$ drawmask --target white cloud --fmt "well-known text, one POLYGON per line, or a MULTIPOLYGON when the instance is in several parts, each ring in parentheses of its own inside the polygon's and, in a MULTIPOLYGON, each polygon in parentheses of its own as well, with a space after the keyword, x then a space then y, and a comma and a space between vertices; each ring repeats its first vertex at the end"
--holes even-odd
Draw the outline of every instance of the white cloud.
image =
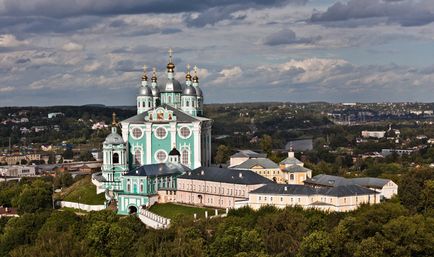
POLYGON ((218 84, 220 84, 234 78, 240 77, 243 71, 242 70, 239 66, 235 66, 235 67, 224 69, 222 69, 219 73, 219 77, 216 78, 213 82, 213 83, 218 84))
POLYGON ((0 47, 16 47, 29 44, 29 42, 25 40, 18 40, 14 35, 10 34, 2 34, 4 35, 0 35, 0 47))
POLYGON ((10 86, 6 87, 0 87, 0 93, 6 93, 10 92, 15 91, 15 88, 10 86))
POLYGON ((93 72, 97 70, 101 67, 101 63, 97 62, 94 62, 90 64, 84 66, 83 69, 84 72, 89 72, 87 73, 93 72))
POLYGON ((69 42, 65 44, 62 47, 63 50, 66 51, 79 51, 83 50, 84 46, 74 42, 69 42))

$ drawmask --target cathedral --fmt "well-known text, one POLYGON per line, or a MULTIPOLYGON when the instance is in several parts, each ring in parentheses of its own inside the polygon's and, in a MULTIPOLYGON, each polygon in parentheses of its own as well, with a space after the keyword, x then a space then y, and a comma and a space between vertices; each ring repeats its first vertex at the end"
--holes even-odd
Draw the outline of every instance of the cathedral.
POLYGON ((154 67, 150 84, 145 70, 142 76, 137 98, 137 115, 117 123, 114 114, 111 134, 107 136, 103 144, 102 184, 108 201, 117 203, 118 213, 123 214, 137 212, 140 206, 149 206, 156 202, 172 201, 176 196, 177 177, 188 170, 209 166, 211 162, 211 120, 203 117, 203 106, 204 98, 200 86, 196 66, 192 77, 189 65, 186 72, 185 81, 182 83, 175 78, 175 65, 172 59, 172 51, 169 49, 169 59, 165 78, 158 78, 154 67), (118 134, 119 123, 121 128, 118 134))

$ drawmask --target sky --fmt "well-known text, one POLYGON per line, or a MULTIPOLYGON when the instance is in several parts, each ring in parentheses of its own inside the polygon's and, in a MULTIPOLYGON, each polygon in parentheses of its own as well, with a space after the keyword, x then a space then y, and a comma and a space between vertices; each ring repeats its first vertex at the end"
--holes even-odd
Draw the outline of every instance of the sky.
POLYGON ((265 101, 309 102, 314 101, 341 102, 401 102, 405 101, 434 102, 434 0, 349 0, 345 1, 325 0, 164 0, 0 0, 0 106, 34 106, 99 104, 112 105, 134 105, 144 65, 148 67, 148 76, 153 66, 157 68, 159 81, 163 81, 168 60, 168 49, 172 47, 177 78, 183 83, 187 65, 197 65, 200 83, 207 103, 223 103, 265 101))

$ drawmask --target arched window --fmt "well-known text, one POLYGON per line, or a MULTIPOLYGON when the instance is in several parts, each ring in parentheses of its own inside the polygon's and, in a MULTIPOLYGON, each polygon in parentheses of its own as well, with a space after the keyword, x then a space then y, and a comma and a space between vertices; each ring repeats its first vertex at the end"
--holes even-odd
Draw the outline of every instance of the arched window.
POLYGON ((189 101, 186 101, 186 107, 189 107, 189 101))
POLYGON ((294 174, 290 174, 290 180, 294 180, 294 174))
POLYGON ((182 156, 181 163, 184 165, 188 165, 189 163, 189 151, 187 149, 183 149, 181 154, 182 156))
POLYGON ((195 107, 195 101, 192 101, 192 107, 195 107))
POLYGON ((140 192, 143 192, 144 190, 143 184, 141 182, 140 187, 140 192))
POLYGON ((138 166, 139 165, 141 165, 141 159, 142 153, 140 149, 136 149, 134 155, 134 164, 138 166))
POLYGON ((148 107, 151 107, 151 103, 152 102, 148 101, 148 107))
POLYGON ((113 164, 118 164, 119 162, 119 154, 118 153, 114 153, 112 157, 113 159, 113 164))
POLYGON ((170 95, 169 97, 168 95, 167 99, 168 103, 169 103, 173 102, 170 100, 172 100, 170 95))
POLYGON ((127 192, 130 192, 131 190, 131 186, 128 182, 127 187, 127 192))

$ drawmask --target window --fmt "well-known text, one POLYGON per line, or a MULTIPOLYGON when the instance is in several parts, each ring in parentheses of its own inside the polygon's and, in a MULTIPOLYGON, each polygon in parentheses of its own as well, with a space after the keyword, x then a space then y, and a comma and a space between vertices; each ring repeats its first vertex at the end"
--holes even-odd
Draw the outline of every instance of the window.
POLYGON ((160 162, 162 162, 166 161, 167 157, 167 155, 165 151, 161 150, 160 150, 156 152, 156 160, 160 162))
POLYGON ((113 164, 118 164, 119 162, 119 154, 118 153, 114 153, 113 156, 113 164))
POLYGON ((148 107, 151 107, 151 102, 148 102, 148 107))
POLYGON ((290 180, 294 180, 294 174, 290 174, 290 180))
POLYGON ((186 107, 189 107, 189 101, 186 101, 186 107))
POLYGON ((138 166, 141 165, 141 156, 142 154, 140 149, 136 149, 134 155, 134 164, 138 166))
POLYGON ((187 138, 190 137, 191 131, 188 127, 182 127, 179 132, 181 137, 183 138, 187 138))
POLYGON ((189 163, 189 151, 185 149, 183 151, 182 149, 181 156, 181 163, 185 165, 188 165, 189 163))
POLYGON ((156 137, 161 139, 166 137, 167 133, 166 129, 162 127, 158 127, 156 130, 156 137))
POLYGON ((143 133, 141 129, 139 128, 133 128, 132 130, 132 134, 133 138, 137 139, 141 137, 142 137, 143 133))
POLYGON ((140 192, 143 192, 144 191, 143 184, 140 184, 140 192))
POLYGON ((131 185, 129 184, 127 184, 127 192, 130 192, 131 190, 131 185))
POLYGON ((171 103, 172 101, 172 100, 171 96, 168 96, 167 99, 168 99, 168 103, 171 103))
POLYGON ((283 201, 283 197, 282 196, 280 200, 281 200, 282 203, 283 201))

